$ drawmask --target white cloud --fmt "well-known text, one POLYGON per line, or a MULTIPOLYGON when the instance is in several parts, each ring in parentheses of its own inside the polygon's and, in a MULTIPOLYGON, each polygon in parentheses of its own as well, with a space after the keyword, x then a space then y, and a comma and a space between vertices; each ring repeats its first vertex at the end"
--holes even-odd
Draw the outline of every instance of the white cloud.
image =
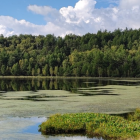
MULTIPOLYGON (((63 36, 70 33, 81 35, 82 35, 89 32, 91 33, 95 33, 99 30, 101 29, 103 30, 108 29, 106 30, 112 31, 118 28, 125 29, 126 27, 136 29, 140 28, 140 1, 138 0, 119 0, 121 1, 115 0, 120 3, 117 5, 119 6, 97 9, 95 8, 96 2, 95 0, 79 0, 75 5, 74 7, 70 6, 66 7, 63 7, 59 10, 53 8, 48 6, 42 6, 32 5, 28 6, 28 10, 33 12, 37 14, 43 15, 45 20, 46 20, 46 25, 36 25, 32 23, 28 22, 24 20, 18 20, 11 17, 5 16, 0 16, 0 34, 5 34, 3 35, 8 36, 14 34, 32 34, 36 35, 41 34, 45 35, 47 34, 51 34, 63 36)), ((115 2, 114 1, 114 0, 107 0, 111 3, 115 2)))
POLYGON ((136 6, 140 6, 140 1, 138 0, 120 0, 120 7, 123 9, 131 9, 136 6))
POLYGON ((34 13, 46 16, 52 14, 50 15, 57 16, 58 15, 58 11, 54 8, 47 6, 41 6, 33 5, 29 5, 27 9, 30 11, 34 12, 34 13))
POLYGON ((2 25, 0 25, 0 34, 2 34, 6 36, 9 36, 14 34, 14 31, 10 31, 6 26, 2 25))
POLYGON ((16 34, 16 35, 23 34, 30 34, 37 35, 41 34, 45 35, 50 33, 52 34, 56 32, 56 35, 60 35, 58 33, 62 31, 62 32, 65 31, 58 26, 53 24, 54 23, 49 22, 45 25, 36 25, 31 23, 24 20, 18 20, 8 16, 0 16, 0 34, 3 34, 4 36, 8 36, 16 34))

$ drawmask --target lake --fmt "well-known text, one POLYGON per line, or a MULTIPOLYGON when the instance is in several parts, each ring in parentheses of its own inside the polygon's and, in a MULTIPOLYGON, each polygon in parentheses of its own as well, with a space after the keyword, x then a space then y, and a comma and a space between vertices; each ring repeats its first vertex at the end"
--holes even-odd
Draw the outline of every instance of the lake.
POLYGON ((45 136, 38 132, 38 126, 50 116, 50 115, 58 113, 65 113, 88 112, 94 112, 112 114, 121 114, 134 111, 135 109, 140 107, 140 80, 133 79, 129 80, 123 79, 1 79, 0 82, 0 126, 1 124, 0 133, 0 139, 13 140, 17 139, 18 140, 26 139, 59 140, 97 140, 97 138, 88 138, 85 136, 60 135, 58 136, 45 136))

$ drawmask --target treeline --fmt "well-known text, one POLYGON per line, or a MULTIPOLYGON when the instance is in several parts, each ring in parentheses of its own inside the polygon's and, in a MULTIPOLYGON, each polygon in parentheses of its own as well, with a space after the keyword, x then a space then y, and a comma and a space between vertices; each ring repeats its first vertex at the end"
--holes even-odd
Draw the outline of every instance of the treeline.
POLYGON ((125 30, 118 29, 112 32, 104 31, 98 31, 97 34, 91 34, 89 33, 82 36, 72 35, 74 34, 66 35, 64 38, 60 37, 56 37, 53 35, 49 34, 45 36, 40 35, 38 36, 28 35, 24 35, 5 37, 2 34, 0 37, 0 75, 4 75, 10 76, 12 75, 17 76, 21 75, 25 76, 82 76, 105 77, 140 77, 140 30, 134 30, 125 28, 125 30))

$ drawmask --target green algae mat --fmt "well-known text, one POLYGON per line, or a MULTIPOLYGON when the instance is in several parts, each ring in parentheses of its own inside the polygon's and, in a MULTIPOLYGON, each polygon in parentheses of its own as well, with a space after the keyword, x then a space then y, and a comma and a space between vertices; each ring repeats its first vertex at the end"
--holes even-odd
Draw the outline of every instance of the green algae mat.
POLYGON ((105 86, 101 86, 85 88, 79 88, 73 89, 74 91, 73 93, 68 91, 60 90, 39 90, 35 92, 31 91, 17 91, 7 92, 1 91, 0 94, 0 116, 6 115, 7 116, 13 116, 29 117, 36 116, 40 117, 43 116, 47 117, 53 114, 60 113, 62 114, 67 113, 93 112, 97 113, 118 114, 127 112, 131 112, 140 107, 140 86, 130 86, 112 85, 109 85, 105 86))

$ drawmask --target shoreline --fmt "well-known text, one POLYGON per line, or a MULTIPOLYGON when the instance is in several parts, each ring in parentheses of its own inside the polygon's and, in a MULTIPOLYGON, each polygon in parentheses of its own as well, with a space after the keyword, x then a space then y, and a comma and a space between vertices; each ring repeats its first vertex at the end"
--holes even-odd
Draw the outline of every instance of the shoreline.
POLYGON ((140 78, 132 77, 75 77, 71 76, 73 77, 58 76, 0 76, 0 79, 98 79, 102 80, 106 79, 110 80, 111 79, 115 79, 118 80, 116 79, 127 80, 140 80, 140 78))

